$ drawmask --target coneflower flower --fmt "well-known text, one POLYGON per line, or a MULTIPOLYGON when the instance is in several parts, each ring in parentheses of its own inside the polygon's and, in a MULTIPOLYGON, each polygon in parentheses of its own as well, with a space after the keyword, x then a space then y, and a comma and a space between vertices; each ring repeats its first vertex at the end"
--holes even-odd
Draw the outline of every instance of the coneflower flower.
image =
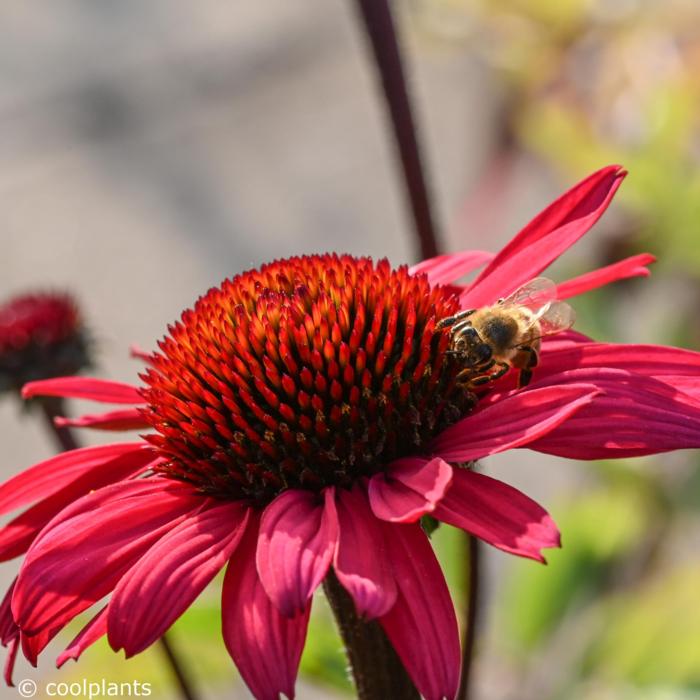
MULTIPOLYGON (((444 578, 420 521, 426 515, 460 528, 505 551, 542 561, 542 548, 559 546, 559 531, 544 509, 513 487, 467 468, 472 461, 516 447, 584 459, 638 455, 700 446, 700 354, 667 347, 601 344, 570 331, 543 340, 538 365, 528 386, 517 389, 514 372, 474 388, 457 379, 465 361, 450 351, 451 336, 437 324, 460 310, 490 305, 535 277, 588 230, 605 210, 625 173, 610 166, 585 179, 539 215, 497 255, 473 251, 427 260, 411 269, 351 256, 317 255, 280 260, 234 277, 206 294, 175 323, 148 362, 141 387, 100 380, 69 378, 35 382, 25 387, 24 396, 80 397, 129 407, 63 422, 75 426, 109 429, 134 428, 150 430, 140 441, 79 449, 36 465, 0 486, 0 513, 34 504, 0 532, 0 552, 6 560, 27 550, 18 578, 0 610, 2 642, 21 646, 31 662, 69 621, 106 597, 110 599, 58 659, 74 658, 105 633, 112 648, 132 657, 156 641, 223 567, 222 620, 225 645, 256 698, 292 697, 314 591, 332 570, 363 618, 379 622, 419 692, 429 700, 455 697, 460 663, 457 621, 444 578), (450 283, 483 264, 485 269, 468 288, 450 283)), ((561 299, 625 277, 645 274, 652 256, 639 256, 559 285, 561 299)))
POLYGON ((89 364, 87 338, 76 303, 67 293, 29 293, 13 297, 0 306, 0 391, 20 391, 25 383, 39 379, 74 374, 89 364))

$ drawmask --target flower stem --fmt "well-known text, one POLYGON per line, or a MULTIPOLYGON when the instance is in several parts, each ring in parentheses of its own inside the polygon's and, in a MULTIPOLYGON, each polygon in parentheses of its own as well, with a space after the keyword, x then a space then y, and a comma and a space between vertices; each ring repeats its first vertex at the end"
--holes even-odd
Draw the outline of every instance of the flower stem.
POLYGON ((181 697, 185 700, 196 700, 197 697, 193 690, 189 680, 184 671, 182 663, 173 649, 172 644, 164 633, 160 639, 160 645, 167 659, 180 690, 181 697))
MULTIPOLYGON (((63 399, 54 397, 46 397, 36 401, 40 404, 46 425, 60 450, 65 451, 76 449, 80 446, 69 428, 56 426, 54 422, 54 417, 66 415, 63 399)), ((197 696, 194 692, 185 672, 182 662, 177 656, 165 634, 159 640, 179 688, 181 697, 185 700, 196 700, 197 696)))
POLYGON ((471 700, 471 682, 476 633, 476 628, 478 621, 480 570, 480 544, 477 538, 467 535, 467 582, 468 590, 465 614, 464 635, 462 646, 462 663, 460 685, 456 700, 471 700))
POLYGON ((365 621, 358 617, 353 601, 331 571, 324 581, 324 590, 337 622, 350 664, 359 700, 416 700, 420 697, 395 651, 377 621, 365 621))
POLYGON ((355 0, 373 51, 376 67, 380 78, 392 125, 395 142, 401 161, 406 192, 412 212, 414 230, 420 250, 421 260, 438 254, 438 245, 430 199, 420 155, 415 124, 409 99, 395 24, 392 16, 389 0, 355 0))

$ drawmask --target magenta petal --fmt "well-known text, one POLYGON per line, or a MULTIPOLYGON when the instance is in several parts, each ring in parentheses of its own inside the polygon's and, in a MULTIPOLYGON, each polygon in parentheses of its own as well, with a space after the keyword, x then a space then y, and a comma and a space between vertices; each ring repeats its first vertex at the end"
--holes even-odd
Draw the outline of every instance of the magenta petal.
POLYGON ((102 414, 90 415, 84 415, 77 418, 55 417, 54 422, 59 427, 77 427, 116 431, 132 430, 149 428, 150 425, 138 408, 131 408, 129 409, 117 410, 102 414))
POLYGON ((26 646, 35 653, 71 619, 109 593, 123 576, 154 543, 174 527, 192 511, 202 506, 207 501, 189 485, 158 478, 152 478, 118 483, 93 492, 77 501, 59 514, 39 535, 29 550, 19 573, 12 601, 12 610, 15 620, 28 637, 43 637, 40 641, 29 639, 26 646))
POLYGON ((600 391, 593 383, 580 383, 563 386, 553 386, 516 392, 497 400, 456 423, 445 430, 430 444, 429 451, 451 462, 466 462, 527 444, 555 428, 591 402, 600 391))
POLYGON ((647 277, 650 273, 646 266, 656 261, 655 257, 649 254, 641 254, 623 260, 613 264, 593 271, 557 285, 557 298, 566 299, 589 291, 622 279, 640 276, 647 277))
POLYGON ((452 283, 473 270, 478 268, 489 262, 494 258, 494 254, 489 252, 476 250, 469 250, 456 253, 441 255, 425 260, 408 268, 411 275, 426 273, 431 285, 452 283))
POLYGON ((227 568, 222 590, 222 628, 225 644, 242 677, 257 700, 278 700, 280 692, 292 699, 300 659, 305 640, 311 605, 294 617, 283 616, 267 595, 258 575, 255 563, 257 540, 257 527, 253 524, 248 526, 247 531, 227 568))
POLYGON ((142 651, 163 635, 174 621, 186 610, 205 587, 224 566, 238 545, 248 519, 248 508, 241 503, 218 503, 190 515, 149 549, 118 583, 110 600, 108 617, 109 643, 115 651, 125 648, 127 658, 142 651))
POLYGON ((439 564, 433 552, 427 537, 418 524, 402 525, 384 524, 382 529, 388 545, 387 554, 396 578, 398 593, 395 605, 379 621, 417 689, 426 700, 453 699, 458 689, 460 666, 460 648, 456 616, 447 586, 439 564))
POLYGON ((369 479, 368 492, 371 507, 375 516, 383 520, 394 522, 414 522, 426 514, 432 512, 451 483, 453 468, 439 457, 432 460, 420 458, 403 458, 390 464, 385 474, 380 473, 369 479))
POLYGON ((56 493, 70 483, 88 473, 110 468, 110 460, 129 460, 133 459, 134 463, 140 463, 147 459, 152 462, 155 458, 155 452, 141 441, 134 443, 119 443, 78 449, 65 452, 41 462, 9 479, 0 486, 0 514, 4 514, 29 503, 56 493))
POLYGON ((326 574, 336 547, 338 535, 338 525, 333 496, 333 489, 327 489, 321 501, 317 495, 309 491, 295 490, 285 491, 267 506, 262 516, 256 558, 258 574, 266 593, 282 614, 291 617, 306 609, 309 599, 326 574))
POLYGON ((334 561, 334 569, 338 579, 354 600, 358 614, 370 619, 383 615, 394 605, 397 593, 395 579, 388 563, 387 546, 383 537, 381 525, 370 509, 366 494, 361 487, 356 486, 352 491, 337 488, 337 510, 339 526, 339 539, 334 561))
POLYGON ((44 498, 0 529, 0 561, 9 560, 25 552, 41 529, 56 515, 67 506, 91 491, 140 473, 150 464, 154 462, 154 453, 150 450, 138 450, 105 462, 99 469, 92 469, 65 486, 56 493, 44 498))
POLYGON ((17 578, 15 578, 10 585, 7 590, 0 606, 0 642, 3 646, 7 646, 11 640, 15 638, 18 634, 18 628, 12 615, 11 606, 11 602, 17 578))
POLYGON ((76 398, 102 402, 124 404, 141 404, 146 403, 137 388, 124 383, 99 379, 71 376, 28 382, 22 389, 22 397, 26 399, 38 396, 54 396, 66 398, 76 398))
POLYGON ((57 658, 56 665, 58 669, 70 659, 78 660, 84 651, 107 633, 107 614, 108 610, 105 605, 88 623, 57 658))
POLYGON ((8 654, 5 661, 3 677, 7 686, 14 687, 14 685, 12 677, 19 647, 20 637, 19 632, 8 644, 8 654))
POLYGON ((561 196, 544 210, 507 244, 461 297, 460 302, 464 308, 473 308, 493 303, 499 298, 507 295, 538 275, 591 228, 605 211, 626 173, 617 165, 601 169, 576 185, 561 196))
POLYGON ((452 486, 436 508, 433 514, 437 519, 465 530, 494 546, 505 551, 544 562, 540 549, 560 546, 559 532, 554 522, 545 510, 534 501, 516 489, 496 479, 463 468, 455 469, 452 486))
POLYGON ((550 376, 567 371, 587 368, 610 369, 620 369, 659 380, 675 388, 696 397, 700 397, 700 353, 668 346, 614 344, 587 342, 575 339, 580 342, 559 343, 555 342, 556 337, 543 344, 541 367, 538 368, 536 378, 538 383, 550 376))
POLYGON ((638 456, 679 449, 700 448, 700 399, 657 379, 619 369, 599 368, 583 368, 549 376, 539 382, 566 386, 566 382, 593 382, 603 391, 589 406, 585 407, 570 419, 528 445, 530 449, 571 458, 584 459, 595 459, 638 456))

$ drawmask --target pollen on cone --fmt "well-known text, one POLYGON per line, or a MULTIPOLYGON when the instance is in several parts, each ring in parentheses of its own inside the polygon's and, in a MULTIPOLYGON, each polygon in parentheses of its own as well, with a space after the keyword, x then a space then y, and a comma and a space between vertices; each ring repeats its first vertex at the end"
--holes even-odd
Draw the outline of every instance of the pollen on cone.
POLYGON ((459 366, 446 351, 450 338, 435 330, 436 321, 457 311, 458 301, 448 289, 430 286, 425 275, 411 276, 405 266, 392 271, 388 262, 348 256, 324 255, 285 259, 242 274, 209 291, 170 328, 144 377, 147 416, 157 434, 147 437, 167 460, 159 469, 171 477, 189 481, 211 495, 267 501, 286 487, 318 489, 328 485, 350 485, 358 478, 376 473, 392 460, 412 452, 446 426, 463 416, 474 405, 474 396, 454 382, 459 366))

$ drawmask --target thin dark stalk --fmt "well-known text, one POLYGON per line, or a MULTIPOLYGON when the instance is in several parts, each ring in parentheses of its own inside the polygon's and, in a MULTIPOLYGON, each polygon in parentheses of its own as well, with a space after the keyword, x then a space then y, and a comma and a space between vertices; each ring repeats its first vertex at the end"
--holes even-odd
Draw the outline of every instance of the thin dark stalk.
POLYGON ((397 655, 378 622, 361 620, 357 615, 353 601, 331 571, 324 582, 324 590, 337 622, 350 664, 359 700, 419 700, 419 695, 397 655))
MULTIPOLYGON (((73 434, 69 428, 56 426, 54 417, 66 415, 63 399, 51 397, 47 397, 39 401, 46 425, 60 450, 67 451, 80 447, 73 434)), ((194 692, 185 672, 183 664, 174 651, 171 644, 164 634, 159 640, 162 649, 167 659, 183 700, 198 700, 194 692)))
POLYGON ((184 700, 196 700, 197 696, 194 691, 187 676, 184 671, 183 665, 174 650, 171 643, 165 634, 159 639, 161 648, 165 655, 168 661, 176 681, 179 687, 181 696, 184 700))
POLYGON ((462 666, 459 690, 457 696, 458 700, 471 700, 471 686, 473 662, 479 607, 480 561, 480 545, 477 538, 467 535, 468 567, 467 579, 468 591, 465 614, 464 637, 462 647, 462 666))
POLYGON ((395 143, 400 157, 408 202, 412 213, 414 229, 419 247, 421 259, 432 257, 438 254, 438 245, 433 214, 419 149, 415 122, 410 104, 396 28, 392 15, 389 0, 355 0, 373 51, 377 71, 379 75, 392 126, 395 143))

